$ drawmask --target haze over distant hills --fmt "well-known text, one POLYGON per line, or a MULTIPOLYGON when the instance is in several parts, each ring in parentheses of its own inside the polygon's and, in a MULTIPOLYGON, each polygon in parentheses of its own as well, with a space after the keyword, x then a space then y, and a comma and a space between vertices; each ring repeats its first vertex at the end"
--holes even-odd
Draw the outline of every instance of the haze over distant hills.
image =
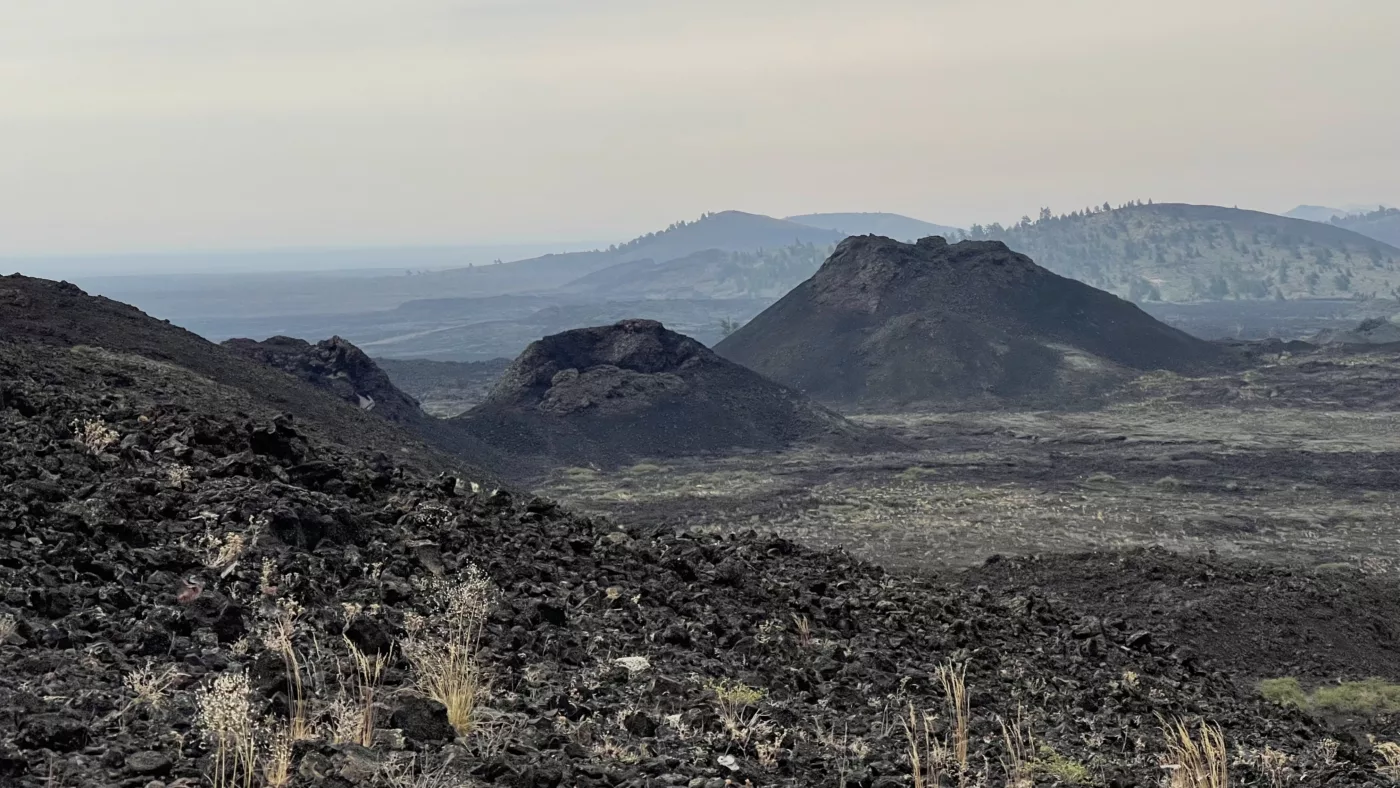
POLYGON ((1371 212, 1334 217, 1329 221, 1333 225, 1344 228, 1381 241, 1390 245, 1400 247, 1400 209, 1390 208, 1382 208, 1371 212))
POLYGON ((1329 224, 1347 229, 1394 246, 1400 247, 1400 209, 1374 204, 1361 206, 1353 205, 1343 209, 1320 206, 1301 205, 1283 215, 1290 217, 1329 224))
POLYGON ((423 271, 489 264, 499 260, 512 260, 595 248, 596 242, 537 243, 422 246, 229 250, 204 250, 48 256, 0 256, 0 273, 17 272, 49 278, 82 278, 86 284, 101 277, 164 276, 176 277, 268 273, 328 274, 346 275, 353 271, 366 276, 402 275, 405 270, 423 271))
POLYGON ((706 214, 696 221, 680 221, 667 228, 606 249, 548 255, 496 265, 461 267, 412 275, 401 273, 371 277, 292 276, 273 285, 263 276, 227 276, 217 282, 195 277, 78 278, 78 283, 166 318, 183 322, 200 332, 222 333, 213 322, 224 316, 251 317, 343 313, 392 309, 408 301, 427 298, 478 297, 549 292, 579 278, 613 266, 647 260, 659 263, 710 250, 738 253, 752 253, 796 244, 833 245, 844 237, 836 232, 739 211, 706 214))
POLYGON ((1375 203, 1367 204, 1352 204, 1342 208, 1338 208, 1316 205, 1300 205, 1291 210, 1281 214, 1286 217, 1318 222, 1327 223, 1334 217, 1343 217, 1359 213, 1366 213, 1380 209, 1385 206, 1375 203))
POLYGON ((1393 297, 1400 293, 1400 249, 1341 227, 1258 212, 1216 206, 1138 203, 1112 208, 1108 205, 1058 216, 1045 209, 1036 221, 1027 217, 1011 227, 973 225, 968 234, 973 239, 1000 240, 1049 269, 1135 301, 1187 302, 1244 299, 1285 299, 1393 297))
MULTIPOLYGON (((604 325, 630 318, 655 319, 704 343, 716 342, 814 273, 847 232, 1001 240, 1054 271, 1142 303, 1156 304, 1275 299, 1316 299, 1390 295, 1400 283, 1400 250, 1337 226, 1211 206, 1133 204, 1117 210, 1091 209, 1011 225, 975 226, 966 232, 887 212, 811 214, 784 219, 737 211, 709 213, 604 249, 541 256, 513 262, 430 271, 227 274, 78 279, 80 284, 181 324, 209 338, 292 336, 313 338, 340 335, 376 357, 476 361, 517 354, 534 339, 585 325, 604 325)), ((1394 219, 1387 215, 1368 220, 1383 224, 1394 219)))
POLYGON ((959 228, 932 223, 896 214, 875 212, 877 213, 819 213, 786 217, 786 221, 838 231, 847 236, 862 235, 876 235, 908 242, 931 236, 947 236, 964 232, 959 228))

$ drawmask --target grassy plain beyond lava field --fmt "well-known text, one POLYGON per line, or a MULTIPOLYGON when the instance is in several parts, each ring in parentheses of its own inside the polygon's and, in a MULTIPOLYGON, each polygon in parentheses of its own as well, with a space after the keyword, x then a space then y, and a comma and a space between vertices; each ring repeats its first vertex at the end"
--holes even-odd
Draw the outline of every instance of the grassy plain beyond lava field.
POLYGON ((782 453, 641 464, 613 473, 574 467, 555 474, 543 489, 569 506, 632 524, 673 524, 705 531, 771 530, 811 545, 843 547, 888 566, 917 569, 977 564, 994 554, 1034 554, 1155 546, 1327 568, 1342 564, 1377 572, 1400 562, 1400 543, 1391 532, 1400 504, 1400 436, 1394 410, 1400 395, 1400 352, 1393 349, 1363 353, 1323 352, 1282 358, 1240 374, 1203 378, 1156 374, 1141 378, 1109 408, 1077 412, 1017 411, 871 415, 854 418, 914 446, 909 452, 854 456, 799 450, 782 453))

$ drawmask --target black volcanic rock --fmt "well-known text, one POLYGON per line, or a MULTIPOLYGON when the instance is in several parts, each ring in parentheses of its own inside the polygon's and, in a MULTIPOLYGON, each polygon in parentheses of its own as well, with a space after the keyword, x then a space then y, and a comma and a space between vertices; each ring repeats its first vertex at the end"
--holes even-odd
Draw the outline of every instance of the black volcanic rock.
POLYGON ((316 386, 330 391, 342 400, 395 422, 406 423, 419 423, 425 418, 417 401, 397 388, 373 360, 353 344, 337 336, 313 345, 302 339, 283 336, 275 336, 261 342, 244 338, 231 339, 222 343, 224 347, 259 362, 282 370, 316 386))
POLYGON ((614 325, 568 331, 534 342, 506 371, 484 403, 453 421, 466 425, 480 439, 518 457, 535 457, 542 465, 573 464, 613 465, 639 459, 717 452, 778 449, 798 443, 821 443, 851 447, 879 445, 877 440, 864 430, 791 390, 720 357, 700 343, 648 320, 627 320, 614 325))
MULTIPOLYGON (((205 784, 212 768, 212 736, 201 728, 200 694, 224 683, 241 720, 275 727, 289 707, 285 651, 265 635, 277 631, 305 658, 291 669, 305 683, 315 738, 292 749, 293 786, 371 784, 372 763, 413 757, 413 769, 447 785, 578 787, 720 785, 734 774, 762 787, 831 785, 833 768, 846 769, 853 787, 908 784, 907 743, 891 710, 944 708, 936 668, 963 662, 971 698, 967 757, 993 766, 985 784, 999 784, 1005 720, 1020 719, 1057 759, 1086 764, 1100 785, 1157 785, 1162 775, 1162 719, 1220 724, 1233 751, 1286 753, 1303 784, 1351 787, 1383 785, 1371 747, 1327 723, 1263 700, 1250 682, 1261 665, 1286 665, 1290 648, 1321 651, 1311 637, 1370 632, 1331 651, 1367 650, 1338 666, 1299 654, 1331 681, 1350 666, 1395 666, 1394 578, 1341 574, 1324 579, 1288 569, 1233 568, 1214 558, 1184 559, 1167 554, 1121 566, 1110 555, 1084 556, 1081 567, 1038 572, 1034 565, 942 580, 900 576, 838 552, 815 551, 771 535, 625 531, 554 505, 404 464, 404 433, 289 377, 207 344, 183 346, 155 320, 100 320, 106 306, 67 300, 95 325, 136 333, 85 336, 65 316, 13 311, 15 292, 0 293, 0 323, 55 329, 62 341, 0 338, 0 784, 7 788, 205 784), (480 699, 479 731, 462 737, 446 730, 403 646, 444 624, 473 622, 491 692, 480 699), (345 742, 336 694, 357 685, 351 644, 385 656, 373 749, 345 742), (1249 584, 1278 626, 1229 629, 1228 597, 1169 620, 1149 608, 1186 610, 1211 589, 1249 584), (265 404, 279 392, 341 417, 359 444, 330 441, 305 415, 270 417, 265 404), (754 739, 732 736, 719 688, 751 687, 754 739), (158 340, 157 350, 204 365, 200 372, 174 362, 95 346, 158 340), (487 604, 478 620, 463 607, 463 588, 487 604), (274 391, 256 396, 233 383, 257 380, 274 391), (850 735, 860 748, 828 745, 825 737, 850 735)), ((645 325, 597 352, 627 369, 630 358, 670 359, 655 374, 674 374, 689 386, 714 362, 645 325)), ((1230 768, 1241 785, 1269 784, 1260 765, 1243 759, 1230 768)), ((1366 720, 1365 732, 1396 739, 1389 720, 1366 720)))
MULTIPOLYGON (((403 457, 411 456, 426 467, 444 467, 453 461, 425 444, 420 429, 411 434, 379 417, 387 414, 378 405, 372 414, 293 378, 249 355, 208 341, 191 332, 152 317, 131 306, 99 296, 90 296, 74 284, 16 275, 0 277, 0 341, 31 343, 75 349, 94 349, 141 358, 193 372, 219 386, 209 394, 229 408, 270 417, 283 412, 295 413, 299 429, 315 431, 327 438, 353 447, 393 447, 403 457)), ((433 441, 466 462, 485 465, 491 452, 458 435, 433 441)), ((4 381, 0 381, 0 401, 11 395, 4 394, 4 381)))
POLYGON ((814 276, 715 347, 719 354, 822 401, 850 407, 898 407, 947 403, 1060 405, 1077 402, 1127 377, 1134 370, 1164 369, 1187 373, 1222 361, 1222 349, 1160 323, 1130 303, 1082 283, 1053 274, 997 241, 950 244, 936 236, 911 245, 873 235, 847 238, 814 276))

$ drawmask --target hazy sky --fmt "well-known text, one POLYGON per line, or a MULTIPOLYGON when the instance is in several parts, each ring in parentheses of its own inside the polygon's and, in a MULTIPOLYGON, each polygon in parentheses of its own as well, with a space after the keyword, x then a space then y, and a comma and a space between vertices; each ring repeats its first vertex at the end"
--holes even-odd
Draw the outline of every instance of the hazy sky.
POLYGON ((1141 197, 1284 210, 1298 203, 1400 202, 1400 2, 1393 0, 311 0, 6 0, 0 4, 0 255, 97 251, 624 238, 708 211, 733 208, 776 215, 822 211, 891 210, 947 224, 1013 220, 1046 204, 1059 210, 1141 197))

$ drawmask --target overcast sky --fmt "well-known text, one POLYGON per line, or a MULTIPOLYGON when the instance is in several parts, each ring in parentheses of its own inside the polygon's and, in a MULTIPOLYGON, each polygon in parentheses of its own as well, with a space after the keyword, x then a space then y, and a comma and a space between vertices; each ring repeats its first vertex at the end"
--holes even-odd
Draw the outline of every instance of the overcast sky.
POLYGON ((1221 204, 1281 211, 1300 203, 1400 202, 1400 2, 1393 0, 374 0, 5 0, 0 5, 0 254, 625 238, 706 212, 732 208, 775 215, 825 211, 894 211, 945 224, 1010 221, 1045 204, 1060 210, 1136 198, 1221 204))

